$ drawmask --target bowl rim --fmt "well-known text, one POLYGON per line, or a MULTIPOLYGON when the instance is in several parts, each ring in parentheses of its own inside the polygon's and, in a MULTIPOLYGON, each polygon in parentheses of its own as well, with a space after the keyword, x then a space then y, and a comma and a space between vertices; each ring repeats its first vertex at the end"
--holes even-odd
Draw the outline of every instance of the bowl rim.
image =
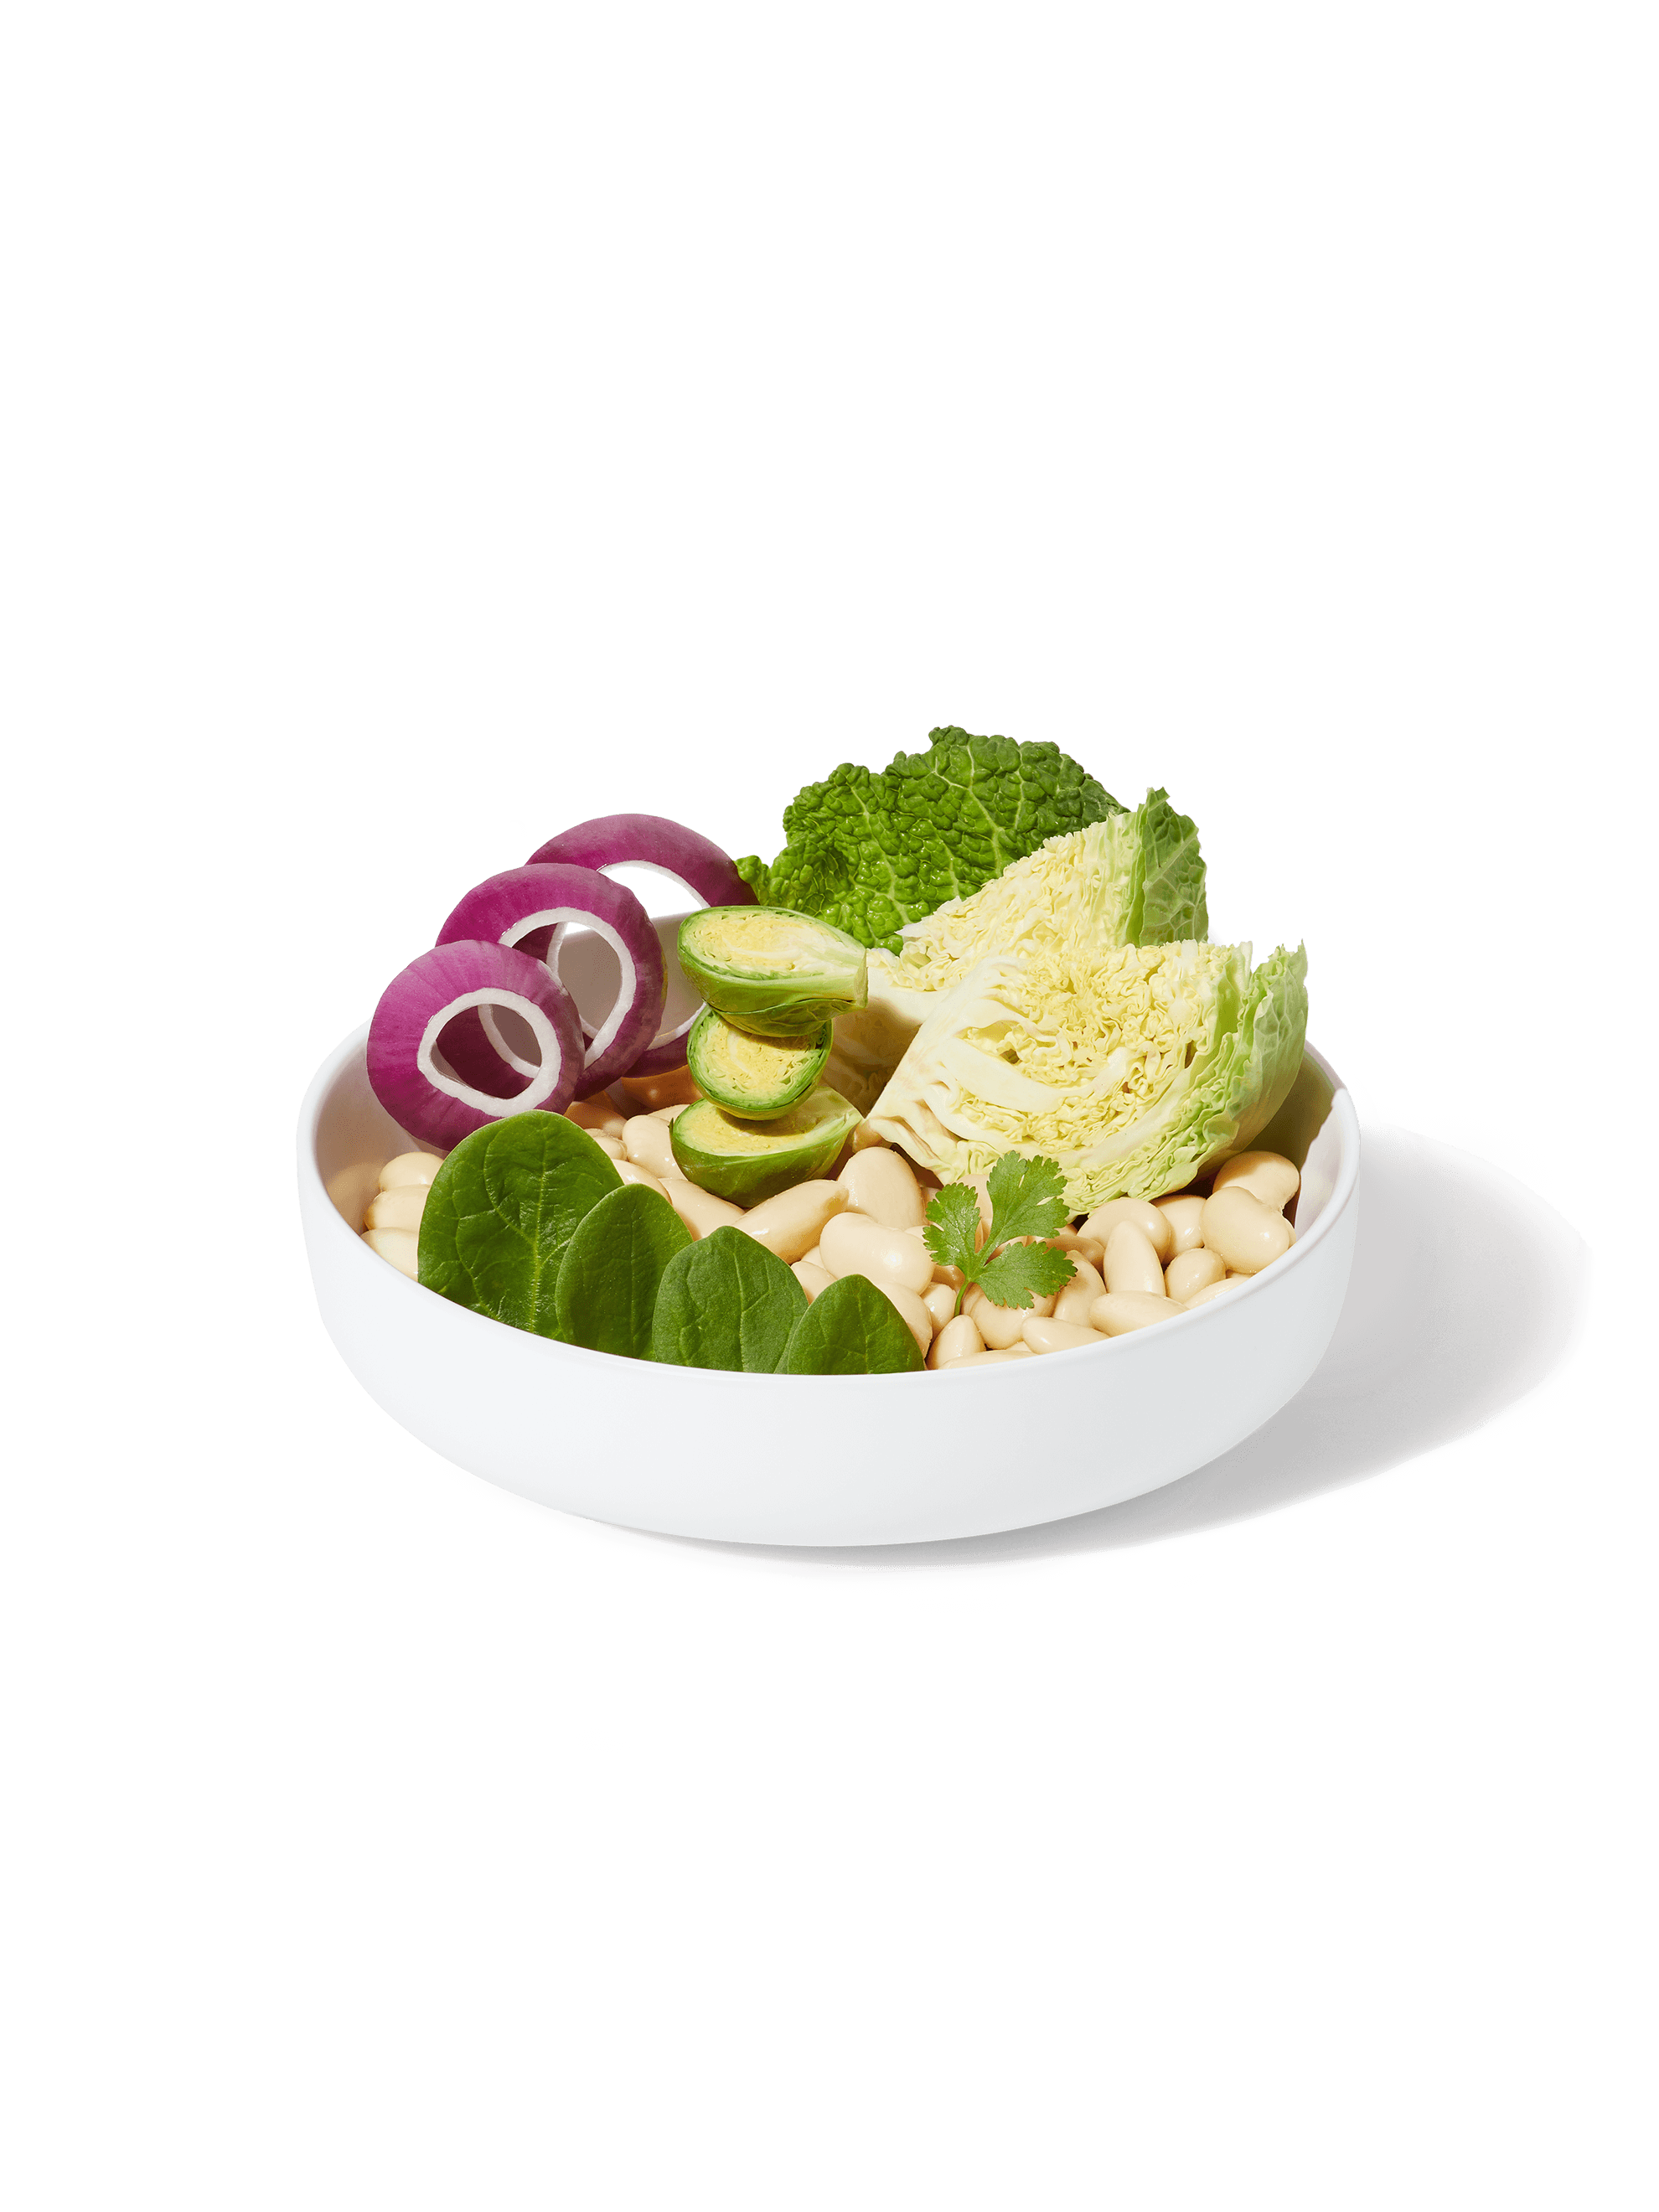
MULTIPOLYGON (((1052 1359, 1096 1360, 1108 1355, 1121 1356, 1145 1337, 1167 1342, 1170 1328, 1203 1324, 1285 1279, 1330 1235, 1354 1198, 1360 1167, 1361 1131, 1350 1090, 1322 1054, 1304 1040, 1304 1051, 1332 1085, 1331 1115, 1340 1115, 1344 1130, 1340 1170, 1317 1222, 1270 1267, 1243 1283, 1235 1297, 1179 1313, 1169 1323, 1045 1356, 1041 1362, 1014 1361, 955 1370, 960 1379, 1018 1374, 1035 1364, 1046 1367, 1052 1359)), ((327 1191, 317 1158, 317 1141, 324 1107, 336 1083, 355 1059, 364 1056, 370 1024, 366 1020, 339 1042, 318 1067, 305 1093, 296 1134, 302 1211, 309 1225, 319 1209, 331 1224, 320 1231, 349 1242, 381 1289, 396 1296, 436 1296, 380 1258, 347 1223, 327 1191)), ((800 1376, 688 1367, 652 1367, 653 1375, 673 1375, 690 1389, 726 1388, 734 1380, 788 1392, 804 1382, 842 1390, 911 1388, 937 1383, 937 1371, 925 1369, 900 1374, 800 1376)), ((514 1328, 510 1334, 550 1358, 604 1375, 620 1366, 637 1369, 641 1363, 514 1328)), ((471 1309, 444 1300, 457 1326, 497 1332, 508 1326, 471 1309)), ((410 1149, 434 1150, 413 1139, 410 1149)))

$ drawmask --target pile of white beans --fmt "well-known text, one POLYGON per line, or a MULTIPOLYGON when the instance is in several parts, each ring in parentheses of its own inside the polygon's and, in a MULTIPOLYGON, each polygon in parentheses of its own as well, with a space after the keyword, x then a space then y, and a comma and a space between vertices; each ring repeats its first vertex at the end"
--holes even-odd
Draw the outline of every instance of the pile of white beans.
MULTIPOLYGON (((663 1195, 695 1239, 728 1224, 760 1242, 789 1266, 811 1301, 841 1275, 864 1274, 884 1293, 913 1333, 928 1368, 936 1371, 1038 1356, 1096 1343, 1169 1319, 1223 1294, 1234 1280, 1255 1275, 1289 1249, 1296 1234, 1283 1212, 1300 1187, 1296 1166, 1276 1153, 1238 1154, 1218 1170, 1211 1194, 1113 1200, 1049 1241, 1071 1256, 1076 1273, 1063 1290, 1021 1310, 994 1305, 975 1285, 956 1311, 961 1271, 936 1264, 921 1238, 929 1191, 899 1152, 875 1145, 853 1152, 838 1177, 805 1182, 746 1210, 703 1190, 679 1175, 669 1127, 683 1104, 627 1115, 603 1097, 567 1109, 613 1159, 623 1181, 641 1183, 663 1195)), ((420 1218, 440 1159, 420 1152, 398 1154, 382 1169, 362 1225, 365 1243, 416 1280, 420 1218)), ((988 1225, 989 1205, 981 1182, 978 1185, 981 1217, 988 1225)))

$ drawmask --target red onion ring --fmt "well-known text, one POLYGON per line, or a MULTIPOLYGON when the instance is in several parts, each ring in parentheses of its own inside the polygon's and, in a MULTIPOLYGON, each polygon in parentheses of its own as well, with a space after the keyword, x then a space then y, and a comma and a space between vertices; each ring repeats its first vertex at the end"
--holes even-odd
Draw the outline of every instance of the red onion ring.
MULTIPOLYGON (((577 1015, 588 1042, 575 1096, 592 1097, 628 1071, 655 1033, 665 1000, 665 975, 660 941, 644 907, 628 887, 585 866, 533 863, 493 876, 468 892, 445 922, 436 940, 439 945, 462 939, 495 941, 542 960, 556 979, 561 942, 571 924, 585 926, 609 943, 617 960, 621 980, 615 1001, 595 1029, 577 1015)), ((512 1076, 533 1077, 536 1066, 513 1048, 488 1006, 463 1017, 445 1041, 444 1054, 467 1084, 495 1096, 512 1076)))
MULTIPOLYGON (((730 857, 709 839, 671 819, 647 814, 618 814, 590 819, 569 828, 547 842, 531 856, 531 864, 565 862, 595 871, 622 865, 650 867, 689 890, 698 903, 708 905, 740 905, 756 902, 753 890, 739 876, 730 857)), ((684 1064, 686 1039, 700 1004, 680 1023, 656 1033, 623 1073, 642 1076, 664 1073, 684 1064)))
POLYGON ((581 1030, 574 1003, 548 968, 530 956, 499 944, 466 939, 434 947, 406 967, 384 990, 371 1024, 367 1052, 370 1085, 387 1113, 410 1134, 447 1149, 494 1120, 531 1109, 560 1113, 571 1101, 584 1060, 581 1030), (437 1054, 439 1036, 458 1015, 486 1006, 508 1008, 531 1028, 543 1055, 529 1085, 511 1098, 493 1095, 466 1081, 437 1054))

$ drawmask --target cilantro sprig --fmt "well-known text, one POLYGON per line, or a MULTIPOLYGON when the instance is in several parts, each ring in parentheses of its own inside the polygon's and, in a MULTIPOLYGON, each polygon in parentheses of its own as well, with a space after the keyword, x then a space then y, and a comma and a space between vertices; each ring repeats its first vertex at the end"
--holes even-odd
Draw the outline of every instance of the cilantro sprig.
POLYGON ((923 1241, 938 1264, 960 1268, 964 1279, 957 1301, 957 1311, 967 1288, 976 1282, 994 1304, 1018 1310, 1062 1289, 1076 1272, 1068 1255, 1042 1240, 1053 1237, 1066 1219, 1063 1176, 1057 1163, 1042 1156, 1028 1159, 1012 1150, 999 1158, 986 1180, 992 1219, 982 1245, 977 1242, 981 1217, 977 1191, 966 1183, 943 1185, 929 1203, 923 1241))

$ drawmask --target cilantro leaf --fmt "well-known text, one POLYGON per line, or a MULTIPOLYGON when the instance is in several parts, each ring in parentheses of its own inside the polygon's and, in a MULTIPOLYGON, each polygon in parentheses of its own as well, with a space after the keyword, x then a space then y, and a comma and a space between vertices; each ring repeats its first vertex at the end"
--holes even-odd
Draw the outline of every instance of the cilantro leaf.
POLYGON ((1012 1151, 1002 1155, 990 1170, 987 1188, 992 1207, 992 1223, 987 1243, 993 1249, 1015 1238, 1028 1236, 1046 1238, 1054 1235, 1066 1218, 1064 1200, 1065 1179, 1057 1163, 1040 1156, 1028 1159, 1012 1151))
POLYGON ((1047 1243, 1015 1242, 1004 1245, 981 1269, 977 1279, 988 1300, 999 1306, 1019 1309, 1031 1305, 1036 1298, 1059 1292, 1076 1273, 1073 1260, 1065 1252, 1047 1243))
POLYGON ((1047 1243, 1065 1220, 1064 1179, 1056 1162, 1041 1156, 1029 1160, 1012 1151, 994 1163, 986 1183, 993 1218, 982 1248, 976 1246, 981 1217, 978 1192, 965 1183, 945 1184, 933 1195, 928 1206, 923 1240, 937 1264, 959 1268, 965 1287, 978 1282, 994 1304, 1018 1310, 1060 1290, 1076 1273, 1071 1256, 1047 1243))
POLYGON ((975 1245, 981 1218, 977 1194, 968 1185, 953 1183, 940 1188, 929 1204, 923 1240, 937 1264, 959 1267, 970 1279, 979 1261, 975 1245))
POLYGON ((898 755, 880 771, 843 762, 822 782, 805 786, 784 811, 785 848, 769 866, 757 855, 745 855, 735 866, 761 902, 807 911, 835 924, 868 945, 899 950, 898 930, 950 900, 969 895, 1048 839, 1125 811, 1094 778, 1051 742, 1015 743, 1000 735, 976 735, 954 725, 932 730, 927 752, 898 755))

